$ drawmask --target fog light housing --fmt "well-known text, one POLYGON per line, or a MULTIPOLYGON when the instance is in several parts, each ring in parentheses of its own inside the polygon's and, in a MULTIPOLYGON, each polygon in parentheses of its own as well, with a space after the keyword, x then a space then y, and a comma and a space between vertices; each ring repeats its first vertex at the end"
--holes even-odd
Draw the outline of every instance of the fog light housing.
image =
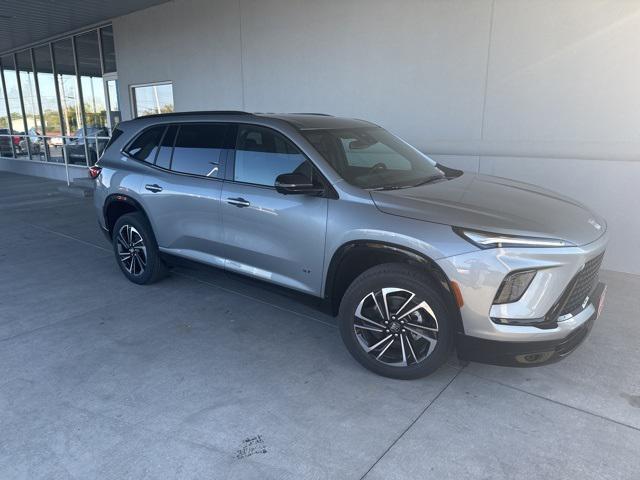
POLYGON ((536 270, 523 270, 509 273, 504 279, 496 295, 493 304, 504 304, 516 302, 521 298, 529 286, 536 274, 536 270))

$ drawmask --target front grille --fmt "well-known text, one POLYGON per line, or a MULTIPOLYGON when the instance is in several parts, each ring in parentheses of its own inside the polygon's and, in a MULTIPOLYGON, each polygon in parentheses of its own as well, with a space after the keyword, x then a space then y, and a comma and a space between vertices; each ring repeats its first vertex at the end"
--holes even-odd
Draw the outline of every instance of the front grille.
POLYGON ((578 272, 570 284, 562 300, 562 305, 559 316, 562 316, 573 312, 580 307, 587 297, 593 290, 596 285, 600 268, 604 254, 604 252, 593 259, 587 261, 582 271, 578 272))

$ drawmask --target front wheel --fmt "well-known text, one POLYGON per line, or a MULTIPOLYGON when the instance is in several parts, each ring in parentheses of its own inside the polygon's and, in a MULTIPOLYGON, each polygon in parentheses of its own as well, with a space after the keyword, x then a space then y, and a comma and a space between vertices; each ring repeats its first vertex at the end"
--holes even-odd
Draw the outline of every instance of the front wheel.
POLYGON ((151 228, 143 215, 139 213, 131 213, 122 216, 117 220, 113 229, 112 243, 117 262, 124 275, 131 281, 138 284, 151 284, 162 278, 166 273, 166 267, 160 257, 157 244, 151 228))
POLYGON ((453 344, 453 326, 445 302, 429 276, 414 266, 403 264, 384 264, 369 269, 354 280, 343 297, 340 307, 339 320, 340 333, 345 344, 355 359, 369 370, 384 376, 400 379, 415 379, 431 374, 446 361, 453 344))

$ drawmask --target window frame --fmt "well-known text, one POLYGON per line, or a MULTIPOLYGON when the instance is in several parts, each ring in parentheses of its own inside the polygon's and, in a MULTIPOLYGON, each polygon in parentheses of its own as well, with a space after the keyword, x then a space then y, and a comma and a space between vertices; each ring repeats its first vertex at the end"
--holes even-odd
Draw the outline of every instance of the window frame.
POLYGON ((234 122, 212 120, 208 121, 184 121, 180 122, 172 121, 155 123, 144 127, 131 137, 121 149, 120 153, 131 160, 166 173, 216 181, 225 181, 228 169, 228 162, 231 152, 235 150, 235 137, 237 134, 237 124, 234 122), (178 171, 172 169, 174 151, 176 142, 180 132, 180 128, 185 125, 202 125, 221 124, 230 127, 225 136, 225 144, 229 144, 229 142, 233 137, 233 145, 230 147, 222 148, 219 159, 219 168, 221 173, 218 177, 213 177, 178 171), (126 152, 132 143, 148 130, 159 127, 163 126, 164 130, 158 144, 160 146, 168 130, 172 126, 176 126, 177 130, 174 139, 170 157, 169 168, 159 167, 156 163, 160 148, 158 148, 154 157, 153 162, 148 162, 135 158, 126 152))
POLYGON ((143 116, 139 116, 137 111, 136 102, 135 89, 137 88, 158 86, 165 85, 170 85, 174 109, 175 111, 175 100, 173 95, 174 91, 173 86, 173 81, 169 80, 165 80, 163 81, 134 84, 129 85, 129 98, 132 117, 134 119, 139 118, 143 118, 148 115, 143 116))
POLYGON ((272 190, 276 190, 275 185, 265 185, 235 180, 235 164, 238 141, 238 137, 240 132, 241 127, 246 126, 262 128, 273 132, 278 135, 282 136, 285 140, 289 142, 297 149, 307 162, 311 165, 313 173, 316 174, 318 179, 325 189, 324 197, 338 198, 335 190, 308 155, 304 152, 296 142, 283 132, 269 126, 248 122, 234 122, 237 128, 236 130, 233 148, 227 160, 225 181, 236 184, 272 190))

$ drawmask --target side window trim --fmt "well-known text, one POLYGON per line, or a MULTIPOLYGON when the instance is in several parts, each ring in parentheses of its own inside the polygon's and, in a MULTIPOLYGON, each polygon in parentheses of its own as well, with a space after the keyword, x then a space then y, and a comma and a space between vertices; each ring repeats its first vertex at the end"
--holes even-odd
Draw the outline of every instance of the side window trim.
MULTIPOLYGON (((171 169, 172 165, 176 142, 181 128, 181 124, 177 123, 178 124, 170 124, 167 129, 167 132, 170 127, 175 126, 176 130, 174 134, 173 143, 172 141, 171 151, 169 159, 169 166, 168 170, 173 173, 178 173, 180 172, 175 172, 171 169)), ((163 167, 158 167, 161 168, 163 167)))
POLYGON ((161 147, 162 149, 162 144, 165 136, 167 133, 169 126, 168 124, 164 126, 164 130, 161 136, 160 137, 158 144, 158 148, 156 150, 153 160, 154 161, 149 163, 155 166, 161 147))

